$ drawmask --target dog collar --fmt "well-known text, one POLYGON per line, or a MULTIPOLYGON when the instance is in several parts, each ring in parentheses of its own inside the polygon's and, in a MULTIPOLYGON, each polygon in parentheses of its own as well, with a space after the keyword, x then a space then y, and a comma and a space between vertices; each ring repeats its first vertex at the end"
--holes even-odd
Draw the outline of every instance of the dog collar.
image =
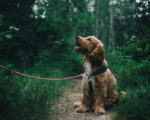
POLYGON ((85 74, 88 78, 88 85, 91 91, 92 92, 93 92, 93 88, 91 78, 92 77, 96 76, 103 73, 108 69, 106 68, 108 67, 104 66, 103 67, 95 71, 88 75, 89 74, 85 74))
POLYGON ((103 67, 95 71, 88 75, 89 74, 84 74, 87 76, 89 77, 87 78, 90 78, 98 75, 104 73, 107 69, 106 65, 105 67, 104 65, 103 67))

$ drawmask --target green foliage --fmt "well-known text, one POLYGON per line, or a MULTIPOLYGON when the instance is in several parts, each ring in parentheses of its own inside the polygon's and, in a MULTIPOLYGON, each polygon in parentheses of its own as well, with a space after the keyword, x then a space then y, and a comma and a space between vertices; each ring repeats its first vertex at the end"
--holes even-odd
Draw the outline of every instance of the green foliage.
POLYGON ((121 99, 119 103, 116 107, 115 109, 117 110, 120 115, 121 116, 122 116, 128 119, 129 120, 149 120, 149 116, 150 112, 149 107, 150 103, 149 98, 150 100, 150 95, 148 91, 150 90, 150 87, 148 86, 144 86, 144 88, 133 89, 129 89, 126 96, 122 98, 121 99))
MULTIPOLYGON (((0 85, 1 85, 0 90, 1 96, 0 94, 0 99, 1 103, 0 106, 0 119, 3 120, 9 119, 14 120, 19 120, 20 118, 24 120, 33 119, 38 119, 43 120, 47 119, 48 115, 48 109, 53 103, 55 99, 62 95, 62 89, 66 89, 70 86, 68 86, 71 82, 70 80, 62 81, 48 81, 32 79, 24 77, 17 76, 13 73, 4 70, 0 70, 0 80, 1 78, 0 85)), ((67 70, 69 74, 70 69, 69 66, 66 67, 64 72, 64 66, 60 63, 56 63, 52 65, 50 65, 46 63, 47 64, 37 64, 33 67, 29 69, 26 73, 36 76, 48 78, 59 78, 67 76, 66 72, 67 70)))
POLYGON ((150 51, 150 47, 149 32, 150 34, 149 26, 148 22, 150 22, 149 15, 149 10, 150 2, 144 1, 135 2, 135 1, 130 0, 128 1, 121 1, 117 3, 116 8, 118 9, 119 7, 119 12, 117 12, 115 19, 116 20, 115 29, 115 42, 117 51, 107 56, 110 66, 115 73, 117 77, 118 81, 118 87, 120 95, 121 96, 119 104, 118 104, 114 107, 121 117, 125 118, 128 120, 149 120, 150 118, 150 112, 149 107, 150 103, 149 98, 150 100, 150 91, 149 93, 150 87, 150 80, 149 82, 150 76, 149 77, 150 71, 150 54, 149 56, 150 51), (127 94, 124 96, 121 95, 121 91, 125 91, 127 94))
MULTIPOLYGON (((93 29, 97 30, 95 29, 97 29, 98 33, 99 34, 93 33, 96 34, 96 38, 97 37, 107 46, 109 46, 110 45, 109 40, 109 31, 110 27, 109 29, 110 25, 110 6, 109 4, 110 0, 104 0, 106 1, 100 0, 95 0, 94 9, 93 13, 95 18, 94 20, 95 25, 93 29)), ((105 48, 108 49, 108 47, 105 48)))
MULTIPOLYGON (((92 19, 88 18, 93 14, 87 13, 86 8, 80 6, 86 6, 87 1, 83 0, 77 2, 75 1, 71 4, 68 0, 63 1, 59 1, 51 0, 41 2, 37 0, 12 0, 0 0, 0 5, 0 64, 5 65, 10 68, 15 69, 17 68, 17 71, 31 75, 36 76, 48 78, 59 78, 71 76, 78 74, 83 72, 82 65, 82 56, 78 55, 77 54, 74 49, 75 45, 75 36, 85 30, 84 27, 88 27, 92 23, 92 19), (38 5, 38 11, 33 10, 33 6, 38 5), (77 12, 74 12, 74 4, 77 8, 77 12), (45 17, 42 17, 44 13, 45 11, 45 17)), ((49 108, 54 102, 58 97, 62 95, 62 89, 67 89, 72 82, 70 80, 62 81, 46 81, 30 79, 25 77, 20 77, 13 74, 7 71, 0 70, 0 103, 1 101, 0 110, 0 119, 3 120, 17 120, 21 119, 26 120, 34 119, 41 120, 46 120, 48 116, 49 108)))
POLYGON ((150 43, 149 38, 148 40, 145 36, 141 38, 137 37, 131 37, 131 40, 129 41, 129 45, 124 48, 123 50, 123 54, 126 54, 132 58, 136 61, 139 61, 144 59, 144 60, 148 61, 150 60, 149 56, 150 48, 150 43))
POLYGON ((130 43, 121 50, 124 52, 117 52, 113 53, 107 57, 109 61, 109 64, 112 69, 115 73, 117 77, 118 81, 118 87, 121 98, 119 104, 115 106, 115 110, 119 113, 119 115, 128 119, 129 120, 149 120, 149 116, 150 112, 149 107, 150 103, 149 98, 150 100, 150 92, 149 94, 150 86, 150 80, 149 82, 150 76, 149 77, 150 71, 150 66, 149 57, 150 57, 147 53, 148 50, 149 52, 149 41, 146 39, 141 39, 134 37, 134 39, 131 39, 131 43, 130 43), (121 96, 121 91, 125 91, 128 93, 124 96, 121 96))
POLYGON ((80 2, 72 1, 72 4, 68 1, 58 1, 50 0, 41 2, 37 0, 33 1, 26 1, 26 5, 24 0, 18 1, 16 0, 12 2, 11 0, 7 1, 2 0, 0 3, 1 15, 4 17, 0 18, 3 22, 1 29, 0 34, 4 34, 5 30, 9 32, 1 38, 0 45, 0 57, 2 60, 2 64, 4 60, 6 65, 8 63, 13 63, 16 67, 20 68, 23 66, 33 66, 35 62, 40 61, 45 61, 46 59, 51 61, 60 59, 61 60, 63 59, 63 55, 70 49, 74 49, 73 47, 75 36, 83 33, 83 30, 87 34, 86 30, 88 26, 92 25, 92 19, 88 19, 93 15, 89 12, 87 12, 87 7, 88 1, 83 0, 80 2), (37 11, 33 10, 33 5, 38 7, 37 11), (45 18, 40 17, 45 13, 45 18), (11 10, 11 14, 7 13, 11 10), (80 7, 84 5, 86 7, 80 7), (4 6, 7 9, 3 9, 4 6), (13 6, 13 12, 11 9, 13 6), (38 12, 42 10, 44 12, 38 12), (73 9, 77 9, 76 11, 73 9))
MULTIPOLYGON (((43 77, 52 77, 56 78, 73 75, 83 72, 82 61, 82 56, 76 54, 74 50, 75 44, 75 36, 79 35, 83 36, 94 35, 98 37, 105 45, 105 49, 109 50, 107 56, 109 63, 109 65, 115 74, 118 80, 118 84, 119 92, 123 91, 127 91, 127 96, 123 97, 120 102, 116 107, 116 109, 120 115, 129 119, 133 119, 148 120, 148 114, 150 114, 148 107, 149 105, 149 93, 146 91, 149 91, 150 57, 150 23, 150 2, 142 0, 138 2, 134 0, 126 0, 128 1, 117 0, 116 4, 110 6, 110 0, 96 0, 92 1, 88 0, 65 0, 61 1, 55 0, 0 0, 0 7, 0 64, 6 65, 12 68, 16 68, 21 71, 21 72, 43 77), (116 52, 111 53, 112 49, 113 44, 115 46, 116 52), (113 14, 109 11, 113 8, 113 14), (114 37, 110 34, 114 31, 114 37), (113 21, 113 15, 114 17, 114 24, 113 21)), ((0 90, 2 94, 0 95, 1 109, 1 113, 0 117, 3 119, 46 119, 47 108, 61 93, 60 91, 71 82, 65 81, 60 82, 56 81, 54 82, 32 80, 16 76, 6 71, 1 70, 0 73, 0 90)))

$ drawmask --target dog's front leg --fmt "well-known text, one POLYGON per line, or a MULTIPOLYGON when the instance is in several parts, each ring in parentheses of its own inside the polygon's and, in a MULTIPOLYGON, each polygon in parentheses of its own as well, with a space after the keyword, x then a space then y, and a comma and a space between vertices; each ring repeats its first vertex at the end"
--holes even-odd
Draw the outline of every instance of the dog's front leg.
POLYGON ((84 112, 88 111, 89 108, 91 104, 91 101, 92 97, 91 99, 91 94, 89 90, 88 91, 86 83, 83 82, 82 88, 82 92, 83 96, 82 94, 82 100, 80 106, 77 108, 76 109, 77 112, 84 112))
POLYGON ((96 80, 98 80, 97 83, 98 86, 95 88, 95 94, 94 92, 95 96, 94 94, 95 98, 95 115, 98 115, 106 113, 105 112, 105 108, 104 110, 105 104, 104 103, 107 96, 107 88, 106 83, 103 77, 100 78, 96 80))
POLYGON ((100 94, 98 94, 96 98, 95 105, 95 113, 94 111, 95 115, 105 114, 103 113, 105 113, 104 104, 103 96, 100 94))

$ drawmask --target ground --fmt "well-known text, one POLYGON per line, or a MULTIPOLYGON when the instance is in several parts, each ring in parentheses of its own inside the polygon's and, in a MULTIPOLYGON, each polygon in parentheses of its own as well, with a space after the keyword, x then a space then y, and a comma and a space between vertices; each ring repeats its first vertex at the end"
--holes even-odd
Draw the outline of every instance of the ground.
POLYGON ((57 99, 54 103, 50 108, 49 116, 49 120, 115 120, 116 116, 117 116, 116 112, 115 112, 109 109, 105 111, 107 111, 104 115, 96 116, 94 115, 93 111, 92 111, 85 113, 79 113, 75 112, 75 108, 73 107, 73 103, 79 101, 81 101, 82 94, 81 93, 81 80, 79 79, 74 81, 74 85, 70 87, 69 91, 68 89, 64 90, 62 97, 61 96, 58 100, 57 99))

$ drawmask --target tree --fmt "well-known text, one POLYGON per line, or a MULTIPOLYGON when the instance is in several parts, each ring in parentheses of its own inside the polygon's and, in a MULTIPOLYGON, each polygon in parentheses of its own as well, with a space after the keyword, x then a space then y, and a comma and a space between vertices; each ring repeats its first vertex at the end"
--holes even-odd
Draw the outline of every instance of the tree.
POLYGON ((95 0, 94 8, 94 12, 93 12, 95 20, 95 25, 93 29, 94 31, 95 29, 95 33, 98 38, 102 41, 103 41, 103 42, 106 47, 107 49, 109 45, 110 47, 109 39, 109 35, 108 37, 109 31, 110 19, 109 15, 110 17, 109 4, 109 0, 101 1, 103 0, 95 0))

